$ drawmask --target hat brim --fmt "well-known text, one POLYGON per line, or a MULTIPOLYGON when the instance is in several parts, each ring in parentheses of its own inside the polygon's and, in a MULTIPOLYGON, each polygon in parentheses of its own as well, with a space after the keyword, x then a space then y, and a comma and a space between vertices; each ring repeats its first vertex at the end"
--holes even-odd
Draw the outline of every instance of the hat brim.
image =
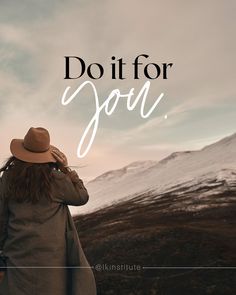
POLYGON ((10 150, 13 156, 20 160, 31 163, 43 163, 56 162, 56 160, 53 156, 51 152, 53 148, 53 146, 50 146, 48 150, 45 152, 32 152, 24 148, 23 141, 22 139, 13 139, 11 142, 10 146, 10 150))

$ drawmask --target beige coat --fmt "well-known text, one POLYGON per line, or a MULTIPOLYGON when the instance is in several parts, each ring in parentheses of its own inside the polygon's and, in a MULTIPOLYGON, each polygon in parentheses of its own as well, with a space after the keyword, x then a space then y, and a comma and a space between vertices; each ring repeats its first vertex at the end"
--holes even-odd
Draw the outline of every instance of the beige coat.
POLYGON ((67 218, 67 205, 72 205, 77 206, 85 204, 88 200, 88 195, 87 191, 81 182, 77 184, 73 184, 69 177, 60 172, 54 171, 55 181, 53 188, 53 202, 51 203, 43 197, 37 204, 23 203, 17 203, 10 199, 7 203, 3 193, 6 180, 4 173, 0 181, 0 248, 7 257, 7 269, 5 277, 2 283, 0 283, 0 295, 96 295, 96 285, 92 269, 91 269, 82 249, 78 236, 79 252, 81 263, 81 268, 71 269, 66 268, 66 243, 65 234, 67 218))

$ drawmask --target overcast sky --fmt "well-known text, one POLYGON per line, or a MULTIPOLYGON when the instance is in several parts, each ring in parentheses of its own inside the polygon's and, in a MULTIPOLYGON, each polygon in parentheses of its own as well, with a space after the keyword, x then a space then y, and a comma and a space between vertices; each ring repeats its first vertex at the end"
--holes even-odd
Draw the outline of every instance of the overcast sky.
POLYGON ((198 149, 236 131, 235 69, 236 65, 235 30, 236 25, 235 12, 235 1, 192 1, 188 0, 170 1, 149 0, 145 1, 80 1, 46 1, 16 0, 14 1, 1 1, 0 24, 0 100, 1 140, 0 161, 9 156, 9 143, 12 138, 22 138, 30 127, 45 127, 50 131, 52 143, 60 148, 67 154, 71 164, 84 166, 79 172, 82 178, 89 179, 108 170, 118 168, 137 160, 158 160, 174 151, 198 149), (127 93, 132 87, 136 96, 147 79, 133 80, 131 63, 138 54, 147 54, 150 58, 141 60, 146 63, 174 63, 166 80, 160 79, 152 80, 146 106, 147 110, 163 91, 164 96, 160 103, 148 119, 140 118, 140 102, 132 112, 127 110, 125 99, 121 99, 112 115, 108 116, 102 111, 97 135, 89 152, 83 159, 78 159, 76 155, 77 146, 83 133, 95 110, 94 97, 89 89, 83 91, 67 106, 61 106, 61 97, 66 87, 71 86, 73 91, 84 81, 89 80, 86 75, 76 80, 64 80, 64 55, 74 55, 83 58, 87 64, 97 62, 103 65, 105 70, 104 77, 93 82, 98 92, 100 103, 104 102, 114 88, 120 89, 121 93, 127 93), (125 70, 126 80, 112 80, 109 72, 111 59, 113 55, 127 63, 125 70))

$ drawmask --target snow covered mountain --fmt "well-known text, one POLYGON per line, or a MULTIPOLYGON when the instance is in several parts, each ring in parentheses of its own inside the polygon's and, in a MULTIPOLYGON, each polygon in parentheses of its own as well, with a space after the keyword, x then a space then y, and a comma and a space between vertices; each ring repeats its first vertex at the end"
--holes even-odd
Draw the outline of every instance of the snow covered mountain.
MULTIPOLYGON (((134 198, 141 195, 148 195, 148 199, 143 197, 143 201, 151 201, 152 198, 156 198, 171 192, 175 192, 180 195, 184 192, 194 192, 201 191, 201 198, 206 198, 210 191, 210 195, 219 193, 223 190, 227 190, 236 189, 236 133, 217 142, 197 151, 192 151, 176 152, 160 161, 140 161, 136 162, 117 170, 109 171, 97 177, 86 185, 90 195, 90 201, 85 205, 78 208, 71 208, 72 214, 81 213, 86 213, 127 199, 134 198)), ((195 210, 193 209, 204 207, 201 202, 197 205, 193 205, 193 199, 185 201, 187 205, 186 210, 195 210)))

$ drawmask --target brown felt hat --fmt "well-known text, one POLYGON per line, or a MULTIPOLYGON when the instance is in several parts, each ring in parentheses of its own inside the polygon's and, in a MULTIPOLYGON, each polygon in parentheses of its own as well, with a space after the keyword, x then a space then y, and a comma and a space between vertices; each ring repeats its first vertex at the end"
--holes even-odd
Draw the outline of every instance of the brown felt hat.
POLYGON ((31 127, 28 131, 24 138, 25 139, 14 139, 11 141, 10 148, 12 155, 21 160, 26 162, 35 163, 41 163, 56 162, 56 160, 53 156, 51 152, 54 147, 50 145, 50 137, 49 133, 45 128, 39 127, 37 128, 31 127))

